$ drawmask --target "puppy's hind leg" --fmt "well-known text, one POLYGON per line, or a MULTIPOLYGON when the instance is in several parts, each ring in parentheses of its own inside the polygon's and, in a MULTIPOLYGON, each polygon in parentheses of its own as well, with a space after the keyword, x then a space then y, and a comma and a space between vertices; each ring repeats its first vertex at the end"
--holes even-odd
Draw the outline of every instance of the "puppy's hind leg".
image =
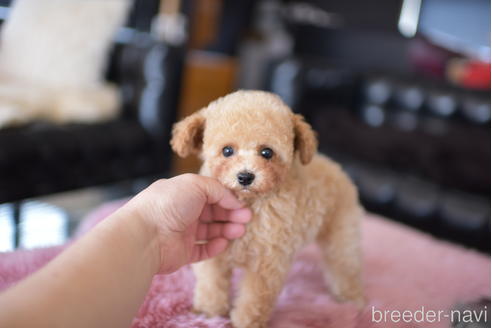
POLYGON ((361 260, 360 237, 360 222, 363 212, 357 203, 352 206, 339 208, 322 228, 319 233, 317 239, 323 258, 323 268, 325 272, 325 277, 333 296, 339 301, 349 301, 353 302, 360 308, 364 306, 365 302, 361 278, 361 260))

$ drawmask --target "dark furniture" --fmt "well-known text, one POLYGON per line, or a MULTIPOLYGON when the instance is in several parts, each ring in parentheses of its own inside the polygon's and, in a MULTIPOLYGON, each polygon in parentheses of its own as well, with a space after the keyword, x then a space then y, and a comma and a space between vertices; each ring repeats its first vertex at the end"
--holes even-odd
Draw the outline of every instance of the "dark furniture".
MULTIPOLYGON (((120 86, 123 104, 121 116, 111 121, 94 124, 70 124, 58 125, 42 122, 0 130, 0 203, 15 202, 14 218, 18 226, 21 209, 20 200, 28 198, 70 190, 148 176, 164 176, 169 174, 171 154, 169 144, 170 127, 174 121, 179 100, 184 51, 183 45, 173 46, 154 39, 150 32, 152 18, 158 13, 159 0, 136 0, 127 23, 117 36, 110 56, 107 78, 120 86)), ((3 5, 8 5, 11 1, 4 1, 3 5)))
MULTIPOLYGON (((319 134, 320 150, 343 163, 358 185, 362 202, 367 209, 416 227, 440 237, 488 252, 490 246, 490 90, 474 90, 453 85, 447 81, 441 71, 443 59, 458 55, 433 46, 421 32, 411 38, 404 37, 397 28, 402 2, 385 0, 365 2, 313 1, 284 1, 284 22, 294 39, 293 55, 271 62, 271 71, 266 80, 266 88, 279 94, 297 111, 304 114, 319 134), (423 63, 438 63, 421 68, 422 53, 431 55, 423 63), (418 52, 420 61, 416 65, 415 52, 418 52), (303 16, 298 12, 312 12, 303 16)), ((472 24, 468 20, 454 24, 472 24)))

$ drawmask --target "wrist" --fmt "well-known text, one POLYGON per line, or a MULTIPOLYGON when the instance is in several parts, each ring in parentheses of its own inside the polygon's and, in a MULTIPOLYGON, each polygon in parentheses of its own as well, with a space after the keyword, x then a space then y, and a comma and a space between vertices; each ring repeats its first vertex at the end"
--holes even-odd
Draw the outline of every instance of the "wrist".
POLYGON ((130 208, 126 208, 124 207, 114 215, 120 220, 119 224, 126 232, 128 242, 133 244, 134 248, 143 256, 140 258, 144 259, 151 273, 154 274, 158 273, 161 263, 161 254, 159 242, 158 230, 154 222, 152 222, 138 212, 130 208))

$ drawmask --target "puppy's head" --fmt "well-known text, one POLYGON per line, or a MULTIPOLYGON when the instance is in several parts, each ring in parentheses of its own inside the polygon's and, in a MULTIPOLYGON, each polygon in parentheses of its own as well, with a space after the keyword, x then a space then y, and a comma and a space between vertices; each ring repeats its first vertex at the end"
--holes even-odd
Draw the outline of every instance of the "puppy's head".
POLYGON ((202 158, 206 170, 242 198, 251 198, 271 191, 281 184, 295 160, 299 159, 302 164, 309 163, 316 151, 317 141, 314 133, 309 125, 303 119, 301 115, 295 114, 274 94, 260 91, 238 91, 212 102, 209 106, 186 118, 174 126, 171 144, 174 151, 182 158, 195 153, 202 158))

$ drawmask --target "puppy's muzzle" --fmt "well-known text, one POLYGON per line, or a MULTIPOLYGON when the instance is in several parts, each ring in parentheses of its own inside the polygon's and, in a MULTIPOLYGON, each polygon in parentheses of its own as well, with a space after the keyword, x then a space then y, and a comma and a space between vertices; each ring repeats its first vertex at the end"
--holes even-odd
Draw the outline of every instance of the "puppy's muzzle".
POLYGON ((250 185, 254 180, 255 179, 255 175, 253 173, 245 171, 238 173, 237 178, 238 181, 241 185, 246 186, 250 185))

